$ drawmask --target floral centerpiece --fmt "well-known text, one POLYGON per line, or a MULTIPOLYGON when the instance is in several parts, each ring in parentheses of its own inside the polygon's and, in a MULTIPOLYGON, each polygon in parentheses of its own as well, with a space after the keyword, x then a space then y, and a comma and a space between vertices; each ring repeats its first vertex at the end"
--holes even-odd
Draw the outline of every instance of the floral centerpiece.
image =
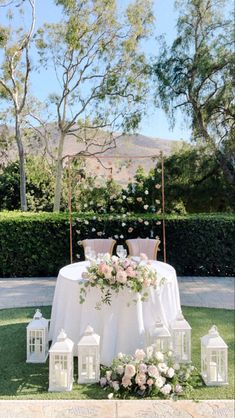
POLYGON ((102 293, 101 302, 111 304, 111 289, 117 293, 118 293, 120 289, 126 288, 130 290, 130 292, 136 293, 140 292, 142 301, 147 300, 148 296, 147 288, 152 287, 156 289, 163 281, 162 279, 158 279, 157 273, 155 269, 151 267, 151 264, 143 255, 139 262, 126 258, 120 258, 106 254, 102 259, 96 260, 92 260, 90 264, 87 268, 87 271, 82 274, 84 280, 80 283, 81 287, 80 292, 80 303, 84 302, 88 287, 99 287, 102 293))
POLYGON ((137 349, 134 356, 125 355, 119 352, 118 357, 114 359, 110 367, 101 367, 101 375, 100 384, 104 389, 108 389, 109 393, 108 397, 111 398, 114 396, 124 398, 129 395, 138 395, 143 397, 148 396, 159 396, 163 398, 173 398, 184 393, 187 390, 192 390, 191 384, 195 378, 194 375, 194 366, 175 363, 171 351, 165 354, 161 352, 156 352, 148 357, 142 349, 137 349))

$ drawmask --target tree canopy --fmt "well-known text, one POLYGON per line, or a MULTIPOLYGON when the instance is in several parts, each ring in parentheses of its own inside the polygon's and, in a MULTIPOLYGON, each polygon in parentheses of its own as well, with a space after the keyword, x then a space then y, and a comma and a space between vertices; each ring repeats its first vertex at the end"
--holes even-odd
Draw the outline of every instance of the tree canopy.
POLYGON ((156 99, 167 113, 173 124, 179 108, 185 114, 192 129, 192 138, 199 143, 206 144, 214 153, 218 162, 231 184, 235 182, 235 142, 233 136, 235 125, 235 110, 233 94, 233 77, 234 61, 233 38, 233 20, 228 11, 228 3, 224 0, 180 0, 176 2, 179 13, 177 25, 177 37, 169 48, 164 42, 160 54, 152 68, 157 85, 156 92, 156 99))

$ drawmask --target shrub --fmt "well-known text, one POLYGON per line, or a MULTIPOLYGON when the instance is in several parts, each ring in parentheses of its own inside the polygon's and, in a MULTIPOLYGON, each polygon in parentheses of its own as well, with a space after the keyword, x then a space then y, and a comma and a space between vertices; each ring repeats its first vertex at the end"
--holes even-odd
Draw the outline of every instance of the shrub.
MULTIPOLYGON (((57 275, 60 268, 69 263, 69 227, 68 214, 41 213, 37 214, 33 213, 1 212, 0 217, 0 277, 45 276, 57 275)), ((212 215, 198 214, 197 215, 177 216, 166 216, 167 262, 175 267, 178 275, 205 275, 228 276, 235 275, 235 243, 234 239, 235 233, 235 215, 217 214, 212 215)), ((114 215, 74 214, 73 229, 73 240, 74 262, 83 259, 84 255, 80 241, 85 238, 112 237, 116 239, 119 244, 123 244, 127 238, 144 237, 154 237, 158 235, 162 242, 162 227, 159 223, 159 218, 154 215, 114 215)), ((158 259, 163 260, 163 243, 161 249, 158 259)))

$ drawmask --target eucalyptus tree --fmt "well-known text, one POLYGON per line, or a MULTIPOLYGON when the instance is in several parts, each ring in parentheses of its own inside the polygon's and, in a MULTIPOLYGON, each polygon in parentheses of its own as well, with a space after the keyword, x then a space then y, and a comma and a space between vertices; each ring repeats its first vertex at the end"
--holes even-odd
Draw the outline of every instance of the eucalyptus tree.
POLYGON ((149 78, 145 56, 140 46, 142 39, 149 36, 153 19, 151 0, 136 0, 123 11, 119 10, 115 0, 56 0, 56 4, 63 8, 63 20, 56 24, 47 24, 38 31, 37 44, 41 62, 47 69, 50 64, 54 69, 54 74, 58 81, 58 90, 50 95, 51 104, 55 106, 59 136, 57 155, 54 211, 59 211, 60 207, 62 175, 65 157, 63 154, 65 138, 69 135, 74 137, 82 145, 78 154, 88 156, 92 154, 97 155, 115 146, 115 136, 113 132, 128 130, 134 128, 138 125, 144 105, 144 99, 147 93, 147 82, 149 78))
POLYGON ((19 158, 20 180, 20 192, 21 210, 26 212, 27 208, 24 148, 21 131, 24 111, 26 106, 26 101, 28 93, 29 79, 31 68, 29 53, 30 44, 32 40, 35 22, 35 0, 14 0, 8 1, 4 0, 0 0, 0 12, 2 17, 6 11, 6 24, 0 26, 0 96, 2 100, 1 105, 1 110, 9 120, 10 115, 14 125, 14 135, 17 146, 19 158), (19 20, 16 16, 18 13, 22 15, 25 11, 27 15, 27 27, 18 25, 19 20))
POLYGON ((176 4, 179 14, 177 25, 177 36, 171 46, 162 45, 162 50, 153 67, 153 72, 156 76, 157 87, 156 92, 156 99, 166 111, 173 124, 179 108, 183 112, 192 128, 192 136, 194 140, 209 147, 230 183, 235 183, 235 142, 233 136, 235 122, 233 80, 234 61, 232 12, 229 11, 230 2, 225 0, 178 0, 176 4))

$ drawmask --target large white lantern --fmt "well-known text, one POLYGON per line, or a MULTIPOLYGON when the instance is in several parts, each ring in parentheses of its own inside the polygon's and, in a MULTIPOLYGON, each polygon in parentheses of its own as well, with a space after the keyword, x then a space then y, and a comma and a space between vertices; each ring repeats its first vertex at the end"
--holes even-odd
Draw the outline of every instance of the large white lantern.
POLYGON ((73 353, 74 345, 73 341, 68 338, 63 328, 57 338, 57 340, 52 346, 49 351, 49 391, 71 391, 73 383, 73 353))
POLYGON ((78 344, 78 384, 90 383, 94 383, 99 381, 100 377, 100 336, 96 334, 91 326, 87 326, 87 327, 83 335, 78 344))
POLYGON ((171 335, 168 329, 162 322, 159 318, 155 323, 155 325, 151 328, 149 330, 147 334, 147 345, 153 347, 153 351, 159 351, 164 353, 171 349, 171 335))
POLYGON ((171 331, 173 347, 173 350, 175 358, 178 362, 187 363, 191 362, 191 328, 187 321, 185 319, 182 314, 182 312, 180 312, 172 323, 171 326, 171 331))
POLYGON ((45 363, 48 355, 48 320, 42 317, 42 314, 39 309, 37 309, 32 320, 27 327, 27 358, 26 363, 45 363))
POLYGON ((226 385, 228 384, 227 377, 227 346, 223 339, 220 336, 216 326, 214 325, 209 331, 208 335, 203 336, 201 339, 201 374, 204 381, 207 386, 215 386, 226 385))

